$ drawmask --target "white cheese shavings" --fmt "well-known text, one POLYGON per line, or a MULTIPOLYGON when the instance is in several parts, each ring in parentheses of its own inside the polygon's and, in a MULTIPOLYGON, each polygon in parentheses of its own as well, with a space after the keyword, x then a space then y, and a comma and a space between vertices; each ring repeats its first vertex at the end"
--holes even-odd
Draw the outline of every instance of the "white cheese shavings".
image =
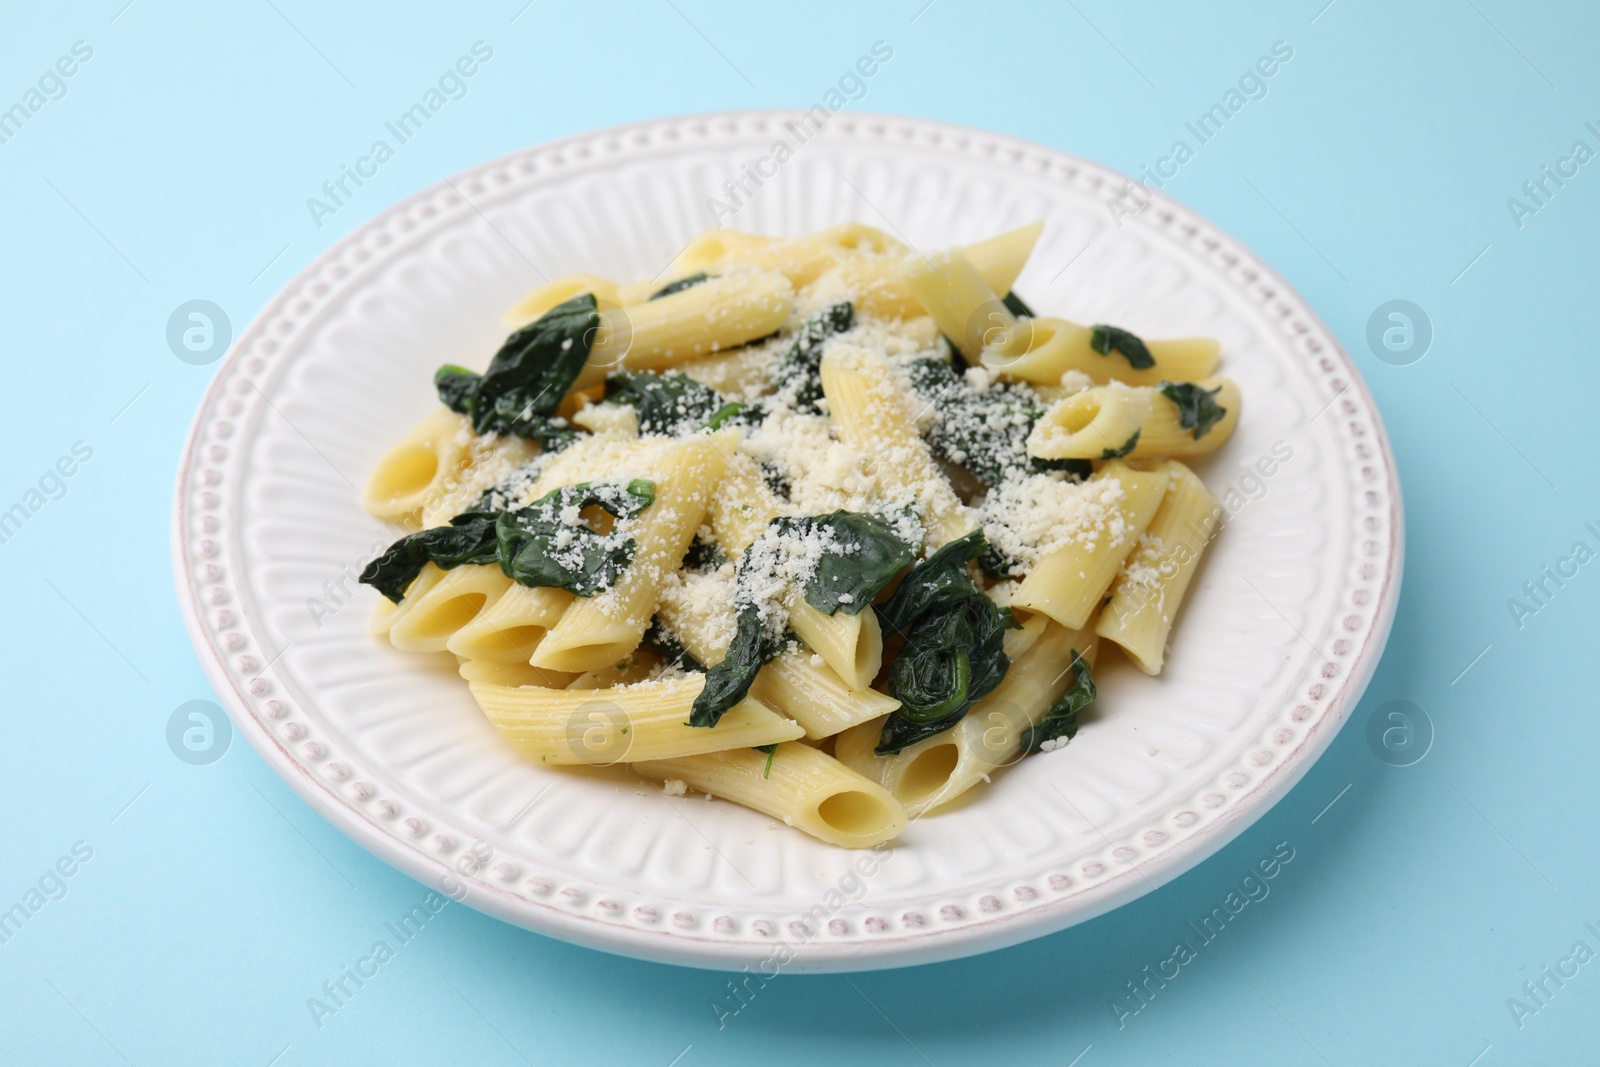
POLYGON ((1002 555, 1017 562, 1026 573, 1041 559, 1071 544, 1078 544, 1086 551, 1094 551, 1104 538, 1119 539, 1127 533, 1127 521, 1119 505, 1126 494, 1117 478, 1101 478, 1079 483, 1068 480, 1061 471, 1009 479, 991 491, 979 509, 981 525, 988 539, 1002 555))

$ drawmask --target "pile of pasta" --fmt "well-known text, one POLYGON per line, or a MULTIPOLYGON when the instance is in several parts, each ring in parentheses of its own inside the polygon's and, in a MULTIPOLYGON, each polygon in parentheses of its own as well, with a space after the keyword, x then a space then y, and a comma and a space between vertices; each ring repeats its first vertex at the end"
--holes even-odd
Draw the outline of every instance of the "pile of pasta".
POLYGON ((371 627, 401 651, 451 654, 483 713, 516 752, 543 766, 625 764, 675 797, 691 789, 745 805, 838 847, 869 847, 1028 755, 1065 746, 1096 691, 1091 671, 1104 641, 1149 675, 1160 673, 1175 614, 1224 512, 1184 460, 1226 443, 1239 419, 1239 388, 1215 372, 1220 346, 1208 339, 1147 340, 1125 329, 1036 314, 1011 288, 1040 235, 1042 223, 927 255, 874 228, 852 223, 790 240, 717 229, 695 238, 657 280, 628 285, 586 274, 541 285, 507 314, 511 334, 482 372, 445 365, 434 378, 441 406, 381 459, 365 494, 370 512, 412 530, 366 567, 361 580, 383 593, 371 627))

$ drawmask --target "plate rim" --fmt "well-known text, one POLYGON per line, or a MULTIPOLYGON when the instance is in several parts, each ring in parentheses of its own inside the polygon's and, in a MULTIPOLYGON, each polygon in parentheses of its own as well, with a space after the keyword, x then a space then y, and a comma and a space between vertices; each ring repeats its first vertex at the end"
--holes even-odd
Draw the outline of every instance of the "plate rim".
MULTIPOLYGON (((434 855, 381 825, 299 757, 252 710, 242 671, 232 670, 207 623, 188 543, 195 472, 206 425, 230 375, 306 280, 321 274, 393 218, 449 191, 466 200, 457 187, 475 176, 532 156, 663 129, 723 126, 734 132, 752 123, 774 124, 801 114, 795 109, 726 110, 642 120, 582 132, 516 149, 414 191, 354 225, 302 268, 265 303, 217 366, 190 422, 175 478, 170 543, 175 583, 186 631, 208 678, 235 726, 264 760, 307 804, 357 844, 423 885, 511 924, 579 945, 654 962, 727 970, 759 958, 753 950, 791 944, 781 935, 760 942, 709 937, 663 923, 653 928, 616 922, 551 902, 501 893, 487 880, 464 876, 441 855, 434 855)), ((1362 699, 1386 647, 1398 605, 1404 558, 1404 509, 1398 468, 1381 414, 1357 365, 1303 296, 1248 246, 1198 212, 1158 191, 1150 208, 1184 218, 1220 238, 1318 330, 1352 390, 1362 401, 1389 497, 1389 550, 1373 583, 1378 601, 1359 649, 1348 661, 1345 681, 1293 746, 1213 819, 1148 861, 1111 872, 1083 890, 945 929, 932 924, 917 930, 834 940, 814 934, 802 943, 789 970, 835 972, 890 968, 946 960, 1003 948, 1065 929, 1115 909, 1180 876, 1215 854, 1274 807, 1322 756, 1362 699)), ((889 126, 933 134, 934 142, 959 155, 953 144, 981 141, 1105 175, 1120 185, 1134 180, 1105 164, 1005 133, 914 117, 852 111, 827 133, 889 146, 889 126)))

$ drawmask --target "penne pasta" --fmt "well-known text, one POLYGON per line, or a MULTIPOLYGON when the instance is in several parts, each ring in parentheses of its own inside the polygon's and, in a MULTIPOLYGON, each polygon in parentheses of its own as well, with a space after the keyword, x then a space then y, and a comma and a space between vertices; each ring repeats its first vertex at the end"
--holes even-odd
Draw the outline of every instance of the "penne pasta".
POLYGON ((972 262, 960 249, 951 249, 928 257, 908 256, 902 262, 901 269, 908 287, 942 332, 969 361, 977 361, 993 348, 996 359, 1026 347, 1028 331, 1018 329, 1018 320, 1002 303, 994 290, 972 262))
POLYGON ((1041 626, 1036 640, 1019 650, 1001 685, 972 709, 956 727, 883 758, 874 754, 882 724, 879 720, 863 724, 840 735, 836 744, 836 756, 847 766, 891 791, 913 819, 951 802, 997 770, 1020 759, 1021 734, 1038 723, 1075 679, 1067 668, 1074 650, 1091 666, 1095 659, 1096 637, 1090 632, 1069 630, 1052 622, 1041 626))
POLYGON ((801 742, 784 742, 769 754, 751 749, 736 749, 709 754, 635 763, 634 770, 652 779, 681 781, 690 788, 735 801, 781 821, 827 843, 846 848, 867 848, 898 835, 907 823, 905 809, 887 790, 844 766, 839 760, 801 742))
POLYGON ((445 651, 452 637, 504 594, 512 584, 498 566, 470 564, 444 571, 419 597, 409 593, 403 603, 405 609, 397 614, 387 632, 391 644, 402 651, 423 652, 445 651))
POLYGON ((1018 276, 1031 255, 1044 228, 1043 221, 1037 221, 985 240, 965 246, 964 251, 966 257, 977 269, 993 292, 1003 295, 1011 291, 1018 276))
POLYGON ((633 559, 613 588, 597 597, 575 599, 535 649, 531 663, 545 669, 581 672, 611 665, 637 648, 651 617, 665 573, 678 568, 693 536, 700 525, 715 486, 725 470, 726 454, 738 441, 737 430, 691 438, 676 446, 662 459, 653 503, 639 513, 634 538, 636 546, 633 559))
POLYGON ((1162 464, 1160 468, 1170 476, 1170 483, 1152 521, 1119 574, 1094 629, 1098 635, 1119 645, 1140 670, 1152 676, 1161 673, 1169 632, 1205 548, 1216 533, 1223 514, 1217 501, 1197 476, 1184 465, 1175 461, 1162 464))
POLYGON ((560 672, 543 671, 524 663, 511 663, 482 660, 461 659, 458 666, 458 672, 467 682, 483 682, 496 685, 513 687, 530 686, 554 689, 563 689, 581 676, 560 672))
POLYGON ((751 687, 751 695, 798 722, 812 740, 829 737, 859 723, 886 715, 899 707, 900 701, 872 688, 853 688, 824 664, 813 663, 811 654, 801 650, 784 652, 762 668, 751 687))
POLYGON ((509 584, 504 593, 456 631, 447 642, 448 650, 465 659, 527 664, 546 632, 559 621, 572 599, 572 594, 560 589, 509 584))
POLYGON ((1115 381, 1131 385, 1156 385, 1163 381, 1195 381, 1209 376, 1215 368, 1220 348, 1216 341, 1206 338, 1143 341, 1154 365, 1136 369, 1129 358, 1115 350, 1102 354, 1092 346, 1095 329, 1052 316, 1029 319, 1023 332, 1024 344, 993 347, 980 356, 984 365, 1011 378, 1055 386, 1067 372, 1078 371, 1100 385, 1115 381))
POLYGON ((825 614, 802 599, 792 604, 789 610, 789 626, 847 685, 856 690, 866 690, 880 671, 882 663, 883 641, 876 615, 869 608, 854 615, 839 611, 832 615, 825 614))
POLYGON ((1090 481, 1102 484, 1108 481, 1117 483, 1112 515, 1098 528, 1075 538, 1043 558, 1023 579, 1011 599, 1012 608, 1043 613, 1064 627, 1075 630, 1085 627, 1120 569, 1125 558, 1153 518, 1166 491, 1168 476, 1165 471, 1142 472, 1118 460, 1106 464, 1090 481))
POLYGON ((575 274, 553 280, 537 287, 504 314, 501 321, 508 329, 515 330, 536 320, 556 306, 584 293, 593 293, 601 307, 616 306, 619 301, 619 287, 608 279, 594 274, 575 274))
POLYGON ((415 427, 380 459, 368 482, 363 503, 367 510, 378 518, 398 522, 414 522, 430 498, 437 497, 449 490, 459 470, 470 460, 469 445, 473 438, 469 420, 442 406, 415 427))
POLYGON ((1114 384, 1087 389, 1059 401, 1048 410, 1031 431, 1027 444, 1029 455, 1051 459, 1095 459, 1115 456, 1150 457, 1175 457, 1199 455, 1215 451, 1230 439, 1239 419, 1240 397, 1237 385, 1230 379, 1218 377, 1183 386, 1177 400, 1167 394, 1170 387, 1133 387, 1114 384), (1211 422, 1203 412, 1200 424, 1183 425, 1187 412, 1181 400, 1203 396, 1203 403, 1213 405, 1211 422))
POLYGON ((831 347, 821 362, 821 381, 840 439, 862 454, 867 475, 876 483, 880 497, 887 501, 913 502, 925 520, 927 541, 933 548, 960 537, 974 527, 972 517, 944 476, 914 426, 903 395, 895 387, 890 368, 882 356, 857 347, 839 344, 831 347))
POLYGON ((692 359, 733 348, 776 332, 786 323, 793 306, 793 287, 786 277, 774 271, 746 271, 713 278, 670 295, 600 312, 601 326, 596 333, 587 364, 574 383, 579 390, 597 384, 611 371, 623 369, 663 370, 692 359))
POLYGON ((778 715, 758 701, 748 698, 726 712, 714 730, 688 726, 689 709, 705 683, 702 675, 601 690, 557 690, 526 686, 510 687, 474 681, 468 686, 481 709, 508 743, 521 754, 540 763, 605 765, 699 754, 733 748, 745 748, 796 739, 804 733, 800 725, 778 715))

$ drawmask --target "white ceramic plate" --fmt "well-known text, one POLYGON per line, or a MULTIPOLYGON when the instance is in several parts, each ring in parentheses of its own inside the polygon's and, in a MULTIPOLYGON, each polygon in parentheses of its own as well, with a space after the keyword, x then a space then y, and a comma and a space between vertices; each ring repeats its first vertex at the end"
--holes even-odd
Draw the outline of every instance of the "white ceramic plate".
POLYGON ((569 139, 502 158, 419 193, 363 225, 302 272, 265 308, 221 366, 192 427, 175 492, 174 549, 177 583, 191 638, 240 731, 304 799, 357 842, 412 876, 502 919, 563 939, 637 957, 698 966, 847 971, 958 957, 1037 937, 1107 911, 1178 875, 1221 847, 1292 787, 1340 728, 1370 678, 1389 630, 1400 581, 1402 513, 1395 467, 1370 396, 1341 347, 1296 294, 1236 241, 1164 198, 1116 227, 1105 203, 1126 179, 1094 163, 1008 137, 914 120, 841 114, 783 165, 727 225, 789 235, 856 218, 925 248, 967 242, 1043 217, 1046 232, 1016 287, 1040 312, 1122 325, 1149 336, 1215 335, 1246 399, 1237 435, 1200 472, 1234 513, 1193 584, 1163 677, 1149 680, 1121 661, 1103 670, 1098 710, 1067 749, 1023 760, 955 810, 914 822, 892 851, 874 857, 834 849, 731 803, 668 797, 621 771, 565 773, 523 764, 499 742, 446 658, 401 654, 364 632, 374 594, 348 580, 392 533, 361 510, 359 492, 380 454, 436 405, 429 376, 444 361, 481 366, 501 340, 500 313, 541 278, 582 270, 627 280, 656 275, 690 236, 714 223, 706 200, 791 135, 783 112, 744 112, 647 123, 569 139))

